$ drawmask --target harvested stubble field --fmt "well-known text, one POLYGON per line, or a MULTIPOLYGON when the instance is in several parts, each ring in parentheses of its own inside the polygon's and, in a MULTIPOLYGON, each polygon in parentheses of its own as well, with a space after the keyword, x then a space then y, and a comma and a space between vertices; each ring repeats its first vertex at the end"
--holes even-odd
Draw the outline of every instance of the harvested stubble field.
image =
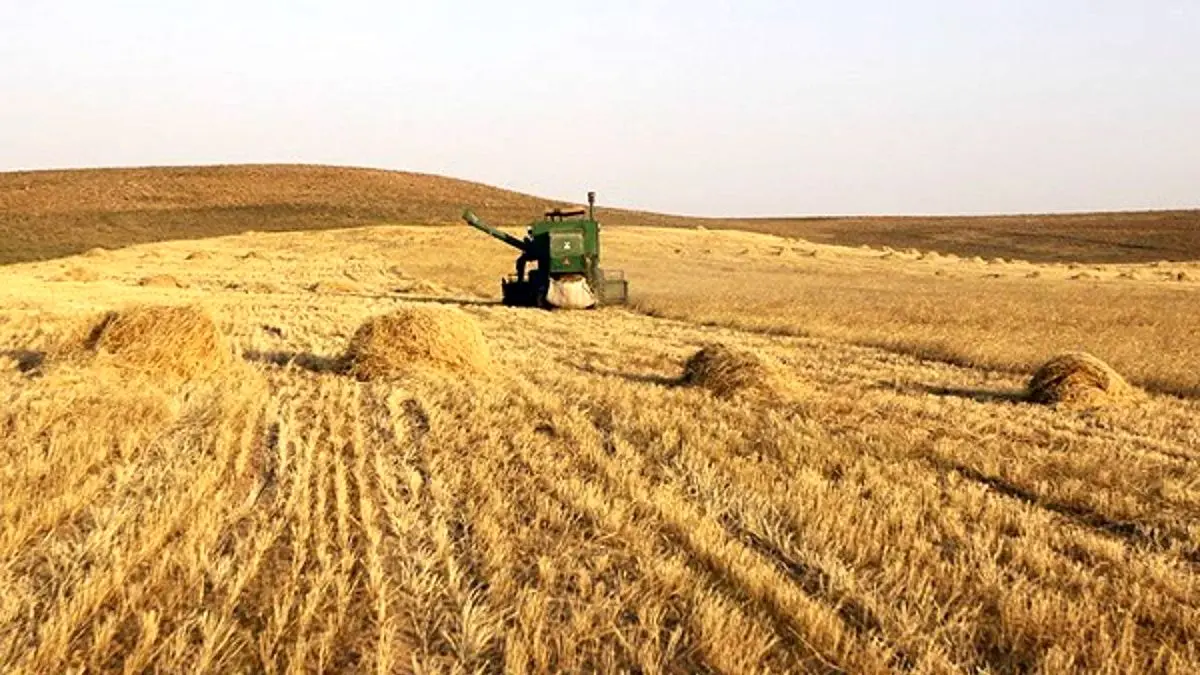
MULTIPOLYGON (((492 305, 497 277, 512 261, 507 249, 464 228, 384 227, 299 234, 253 234, 196 242, 170 242, 0 269, 0 671, 310 672, 1195 672, 1200 669, 1200 354, 1197 269, 1187 265, 1086 267, 1092 281, 1066 266, 963 260, 913 252, 837 248, 753 233, 621 228, 606 232, 607 263, 627 269, 638 303, 634 309, 550 313, 492 305), (228 343, 203 338, 237 357, 188 379, 164 378, 136 359, 62 353, 61 343, 106 311, 158 304, 197 306, 228 343), (450 310, 478 325, 486 340, 460 368, 453 359, 400 372, 354 369, 354 356, 404 338, 406 328, 358 330, 367 320, 401 310, 450 310), (1099 354, 1147 394, 1095 408, 1031 404, 1021 392, 1038 363, 1075 348, 1099 354), (723 345, 729 359, 687 361, 710 345, 723 345), (726 389, 778 381, 768 397, 726 389), (178 279, 178 287, 139 284, 154 274, 178 279)), ((184 339, 166 323, 143 331, 149 343, 184 339)), ((446 339, 420 349, 456 349, 446 339)))

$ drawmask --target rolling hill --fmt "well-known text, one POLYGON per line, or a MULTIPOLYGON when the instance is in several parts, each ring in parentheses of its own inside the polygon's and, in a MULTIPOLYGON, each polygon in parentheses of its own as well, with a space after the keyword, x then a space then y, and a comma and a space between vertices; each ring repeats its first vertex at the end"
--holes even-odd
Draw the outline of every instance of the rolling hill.
MULTIPOLYGON (((304 165, 240 165, 220 166, 0 172, 0 264, 65 256, 97 247, 112 248, 156 241, 203 238, 252 231, 320 230, 380 224, 456 224, 462 205, 471 205, 489 220, 502 225, 522 224, 554 201, 466 181, 419 173, 304 165)), ((941 217, 693 218, 601 207, 598 214, 606 224, 743 230, 799 238, 825 244, 922 249, 969 256, 1000 257, 1042 262, 1127 263, 1200 259, 1200 211, 1179 211, 1031 216, 941 217)))

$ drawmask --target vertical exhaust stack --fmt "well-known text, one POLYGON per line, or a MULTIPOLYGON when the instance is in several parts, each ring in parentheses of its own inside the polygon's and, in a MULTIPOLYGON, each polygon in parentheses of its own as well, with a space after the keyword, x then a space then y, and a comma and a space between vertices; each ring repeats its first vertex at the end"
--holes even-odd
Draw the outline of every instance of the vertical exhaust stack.
POLYGON ((595 219, 594 214, 594 210, 596 194, 594 191, 590 191, 587 193, 588 205, 588 219, 594 221, 595 219))

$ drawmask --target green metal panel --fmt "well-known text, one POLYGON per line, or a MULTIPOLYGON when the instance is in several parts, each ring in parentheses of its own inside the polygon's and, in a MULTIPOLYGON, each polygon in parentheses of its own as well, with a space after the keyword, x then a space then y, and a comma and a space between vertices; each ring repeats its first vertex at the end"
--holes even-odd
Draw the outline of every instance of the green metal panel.
POLYGON ((550 273, 582 273, 585 269, 584 258, 586 254, 585 234, 582 229, 574 229, 564 230, 560 229, 549 233, 550 273))
POLYGON ((574 219, 561 221, 539 221, 530 225, 530 233, 535 238, 540 235, 561 232, 581 232, 583 237, 583 253, 591 255, 599 255, 599 248, 598 225, 595 221, 587 220, 574 219))

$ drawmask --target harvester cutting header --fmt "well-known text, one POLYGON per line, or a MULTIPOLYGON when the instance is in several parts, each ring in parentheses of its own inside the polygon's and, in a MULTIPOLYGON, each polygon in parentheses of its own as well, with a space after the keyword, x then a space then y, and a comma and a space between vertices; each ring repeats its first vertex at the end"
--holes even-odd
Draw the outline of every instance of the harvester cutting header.
POLYGON ((629 288, 622 272, 614 270, 604 271, 600 266, 599 224, 594 217, 595 192, 588 192, 588 209, 567 210, 557 209, 546 212, 544 219, 530 224, 523 240, 485 224, 470 210, 464 211, 463 218, 468 224, 522 251, 516 262, 516 273, 501 280, 504 305, 583 309, 612 304, 625 304, 629 288))

